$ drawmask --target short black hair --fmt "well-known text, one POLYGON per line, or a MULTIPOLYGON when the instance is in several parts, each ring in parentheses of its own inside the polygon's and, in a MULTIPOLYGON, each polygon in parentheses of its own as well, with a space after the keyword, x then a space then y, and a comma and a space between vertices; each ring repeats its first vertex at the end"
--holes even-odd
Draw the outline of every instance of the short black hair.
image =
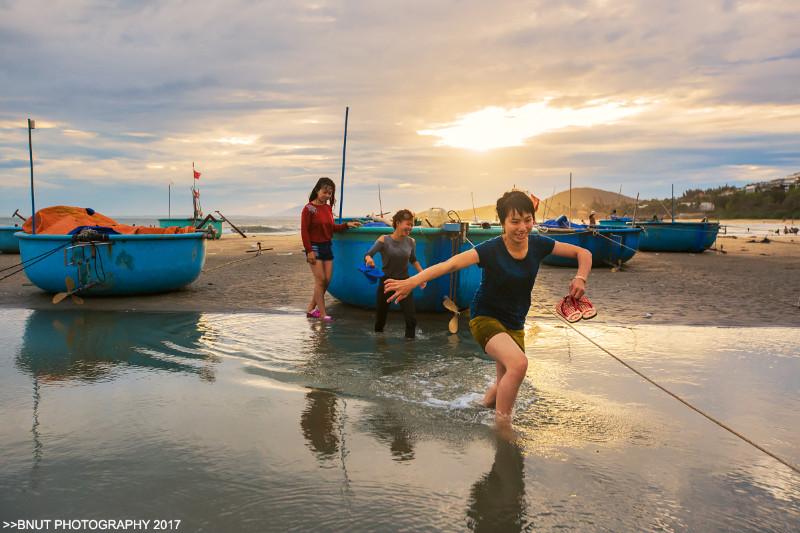
POLYGON ((530 196, 521 191, 510 191, 505 193, 502 197, 497 200, 496 209, 500 222, 503 223, 508 215, 515 211, 521 214, 529 213, 534 216, 535 212, 533 202, 530 196))
POLYGON ((394 214, 392 218, 392 227, 396 229, 399 222, 406 220, 411 220, 413 224, 414 218, 414 214, 410 210, 406 209, 401 209, 394 214))

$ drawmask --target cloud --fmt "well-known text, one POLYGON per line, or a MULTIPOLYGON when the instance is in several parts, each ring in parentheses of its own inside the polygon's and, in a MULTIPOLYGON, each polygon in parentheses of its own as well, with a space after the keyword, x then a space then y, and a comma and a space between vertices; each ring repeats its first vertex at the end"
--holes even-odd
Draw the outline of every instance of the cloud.
MULTIPOLYGON (((337 2, 113 2, 28 0, 0 2, 0 151, 7 162, 27 160, 26 117, 38 120, 33 139, 38 176, 53 183, 81 184, 84 194, 111 214, 143 214, 160 208, 145 193, 159 194, 169 181, 189 179, 192 160, 201 168, 204 203, 229 213, 262 214, 263 206, 298 205, 319 175, 340 176, 344 107, 350 105, 345 203, 355 213, 372 211, 378 181, 392 191, 385 201, 409 208, 470 205, 469 192, 475 192, 476 202, 491 203, 499 192, 517 183, 544 195, 563 186, 570 170, 586 184, 616 190, 620 181, 653 195, 672 179, 695 187, 725 179, 748 182, 745 169, 779 175, 798 170, 795 154, 800 136, 800 116, 795 88, 800 84, 800 45, 795 2, 586 1, 560 2, 510 0, 501 4, 468 1, 359 3, 337 2)), ((25 182, 25 167, 0 163, 0 185, 25 182)), ((0 213, 15 202, 2 195, 0 213)))
POLYGON ((585 106, 573 108, 569 107, 561 108, 549 105, 552 99, 546 99, 540 102, 533 102, 516 108, 506 109, 498 107, 490 107, 460 116, 454 121, 448 124, 434 126, 430 129, 418 130, 417 134, 439 137, 438 145, 482 151, 506 147, 522 146, 527 139, 552 131, 574 127, 587 127, 612 124, 632 115, 640 113, 646 109, 645 105, 614 102, 587 102, 585 106))

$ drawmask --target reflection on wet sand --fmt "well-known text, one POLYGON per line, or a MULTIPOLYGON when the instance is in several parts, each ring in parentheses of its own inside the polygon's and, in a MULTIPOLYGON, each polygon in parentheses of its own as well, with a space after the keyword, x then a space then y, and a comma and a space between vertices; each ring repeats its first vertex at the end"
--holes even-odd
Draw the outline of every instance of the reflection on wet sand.
POLYGON ((524 470, 524 460, 522 450, 517 442, 498 435, 496 439, 496 447, 494 461, 491 470, 473 485, 470 494, 467 512, 467 525, 470 530, 481 532, 522 531, 526 509, 524 470))
POLYGON ((334 457, 339 450, 339 444, 337 412, 337 398, 334 393, 323 390, 311 390, 306 395, 307 404, 301 415, 301 428, 308 445, 317 455, 321 459, 329 459, 334 457))
POLYGON ((215 378, 213 367, 220 359, 198 349, 204 340, 216 336, 212 327, 204 321, 200 313, 177 313, 173 314, 104 312, 72 310, 34 310, 25 323, 22 345, 16 359, 17 368, 33 377, 33 413, 32 417, 33 459, 31 483, 35 489, 38 482, 37 472, 43 456, 44 448, 41 437, 40 405, 43 400, 42 385, 56 385, 77 382, 89 383, 114 379, 116 368, 126 366, 198 375, 202 381, 213 382, 215 378))
MULTIPOLYGON (((343 444, 342 430, 344 411, 339 410, 340 406, 339 399, 334 392, 320 389, 313 389, 306 394, 306 406, 301 415, 300 426, 309 447, 322 462, 335 458, 340 451, 343 444)), ((362 422, 368 427, 367 432, 380 442, 387 445, 394 460, 407 461, 414 459, 414 439, 411 431, 404 426, 400 417, 390 409, 379 403, 367 407, 362 422)))
POLYGON ((414 459, 414 448, 415 440, 413 432, 403 424, 403 420, 399 414, 388 408, 380 408, 376 405, 367 409, 364 420, 371 434, 379 441, 388 445, 392 458, 396 461, 409 461, 414 459))
POLYGON ((25 325, 22 345, 16 360, 18 368, 45 382, 56 382, 76 380, 88 382, 113 379, 113 370, 123 365, 150 369, 194 374, 206 381, 215 381, 213 366, 219 359, 200 350, 205 337, 212 337, 216 334, 200 313, 129 313, 65 310, 36 310, 31 313, 25 325))

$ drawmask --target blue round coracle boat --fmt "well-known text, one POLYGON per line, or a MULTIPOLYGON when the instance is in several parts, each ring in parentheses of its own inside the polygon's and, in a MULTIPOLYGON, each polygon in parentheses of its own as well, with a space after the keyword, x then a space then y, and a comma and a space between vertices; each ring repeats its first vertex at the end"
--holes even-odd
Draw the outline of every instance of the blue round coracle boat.
POLYGON ((192 283, 199 275, 205 262, 206 244, 204 233, 169 234, 117 234, 104 236, 101 240, 84 241, 75 239, 72 235, 31 234, 18 232, 21 260, 26 263, 25 273, 32 283, 43 290, 53 293, 67 291, 66 278, 71 278, 79 295, 127 295, 165 292, 177 289, 192 283))
POLYGON ((208 228, 212 228, 214 232, 214 239, 220 239, 222 235, 222 220, 197 220, 188 217, 184 218, 158 218, 159 227, 166 228, 175 226, 184 228, 189 227, 195 227, 199 230, 204 230, 208 228))
POLYGON ((623 219, 600 220, 601 226, 618 228, 629 227, 641 227, 643 231, 639 247, 641 251, 664 252, 688 252, 699 253, 709 248, 716 240, 720 227, 719 222, 694 222, 632 221, 624 217, 623 219))
MULTIPOLYGON (((352 228, 335 234, 333 239, 334 271, 328 290, 333 296, 345 303, 371 309, 375 307, 377 285, 372 283, 357 268, 364 263, 364 256, 379 236, 391 234, 393 228, 386 226, 352 228)), ((466 224, 452 223, 440 228, 414 227, 411 233, 416 242, 416 255, 423 268, 442 262, 459 253, 473 247, 466 239, 474 240, 485 235, 489 238, 500 234, 498 230, 470 227, 466 224)), ((441 277, 428 283, 425 289, 415 289, 413 296, 417 310, 441 312, 446 310, 441 303, 447 295, 462 309, 469 305, 480 283, 481 273, 477 266, 472 266, 458 272, 441 277)), ((376 266, 383 268, 379 253, 375 258, 376 266)), ((409 264, 409 276, 417 271, 409 264)))
MULTIPOLYGON (((377 285, 371 283, 357 268, 364 263, 364 256, 378 237, 392 233, 392 228, 388 227, 361 227, 333 234, 334 274, 328 290, 334 297, 345 303, 371 309, 375 307, 377 285)), ((410 235, 417 241, 416 255, 423 268, 445 261, 454 255, 470 249, 475 245, 502 234, 502 227, 494 225, 487 228, 465 223, 445 223, 442 228, 414 227, 410 235)), ((589 249, 592 253, 594 266, 616 266, 627 261, 635 254, 641 232, 640 228, 595 228, 590 231, 533 230, 561 242, 565 242, 589 249)), ((413 294, 417 310, 441 312, 445 311, 442 301, 447 296, 463 309, 469 305, 480 283, 482 270, 475 265, 429 282, 424 290, 416 289, 413 294)), ((542 261, 547 264, 561 266, 577 266, 576 261, 549 255, 542 261)), ((375 258, 376 266, 382 267, 379 253, 375 258)), ((409 264, 409 276, 417 271, 409 264)))
POLYGON ((0 226, 0 252, 8 254, 19 254, 19 248, 18 239, 14 234, 22 229, 18 226, 0 226))
MULTIPOLYGON (((592 262, 595 267, 606 266, 619 266, 632 258, 640 247, 640 237, 643 231, 639 228, 622 227, 616 228, 595 227, 580 229, 567 229, 547 227, 538 227, 539 233, 555 240, 587 249, 592 253, 592 262)), ((545 257, 543 263, 554 266, 560 266, 577 267, 577 260, 551 255, 545 257)))

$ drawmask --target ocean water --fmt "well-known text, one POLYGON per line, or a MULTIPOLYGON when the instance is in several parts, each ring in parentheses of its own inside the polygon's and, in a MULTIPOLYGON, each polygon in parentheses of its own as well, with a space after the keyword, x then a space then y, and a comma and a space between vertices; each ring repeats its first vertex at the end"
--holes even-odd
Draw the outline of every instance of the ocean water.
MULTIPOLYGON (((180 531, 431 530, 517 531, 563 529, 613 530, 796 531, 800 522, 800 476, 658 391, 558 321, 527 323, 529 371, 517 402, 516 440, 509 442, 495 434, 490 413, 473 405, 494 376, 494 364, 484 359, 464 328, 452 337, 437 322, 422 321, 422 334, 414 341, 403 340, 399 317, 391 315, 386 335, 372 334, 369 314, 354 310, 328 326, 294 314, 116 313, 61 309, 38 311, 0 309, 0 519, 126 519, 181 520, 180 531)), ((797 465, 800 461, 800 332, 797 328, 613 327, 588 322, 577 325, 586 335, 758 443, 797 465)))

